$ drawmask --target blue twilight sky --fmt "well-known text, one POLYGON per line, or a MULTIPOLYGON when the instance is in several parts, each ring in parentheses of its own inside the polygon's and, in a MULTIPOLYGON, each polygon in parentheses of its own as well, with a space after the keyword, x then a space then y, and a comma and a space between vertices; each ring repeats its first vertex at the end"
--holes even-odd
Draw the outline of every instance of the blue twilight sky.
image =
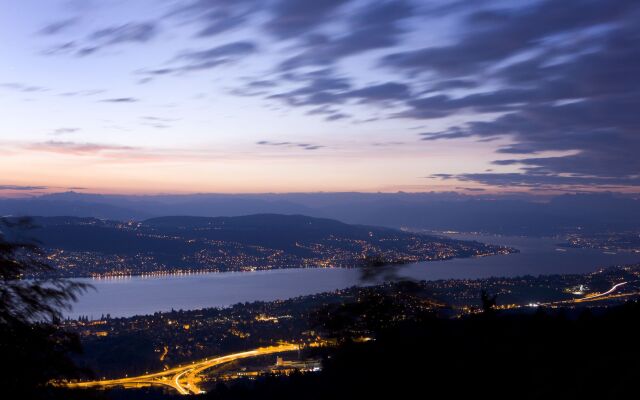
POLYGON ((3 117, 0 121, 0 196, 67 190, 131 193, 345 191, 399 191, 524 192, 541 193, 591 190, 636 191, 640 181, 639 95, 640 91, 640 2, 628 0, 427 1, 299 0, 25 0, 0 2, 0 105, 3 117))

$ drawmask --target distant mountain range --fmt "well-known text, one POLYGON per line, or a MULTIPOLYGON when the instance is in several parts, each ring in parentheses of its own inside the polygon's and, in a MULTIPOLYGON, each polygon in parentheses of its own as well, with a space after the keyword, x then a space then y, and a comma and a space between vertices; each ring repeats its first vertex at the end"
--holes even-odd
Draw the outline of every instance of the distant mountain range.
POLYGON ((65 216, 89 217, 123 221, 133 220, 137 221, 171 215, 186 215, 210 217, 247 215, 260 213, 295 214, 334 219, 348 223, 436 230, 481 231, 508 234, 545 235, 577 230, 592 231, 640 229, 640 200, 627 196, 611 194, 588 194, 566 195, 543 199, 532 196, 507 197, 483 196, 468 196, 452 193, 311 193, 236 195, 214 194, 138 196, 86 194, 68 192, 21 199, 0 199, 0 215, 65 216))

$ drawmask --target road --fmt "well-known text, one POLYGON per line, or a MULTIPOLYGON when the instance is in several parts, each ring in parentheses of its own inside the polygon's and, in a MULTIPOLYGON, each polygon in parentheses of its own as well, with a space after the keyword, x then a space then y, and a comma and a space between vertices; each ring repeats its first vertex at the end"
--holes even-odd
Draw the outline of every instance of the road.
POLYGON ((625 293, 619 294, 612 294, 615 292, 622 286, 630 282, 622 282, 613 285, 610 289, 604 292, 591 294, 584 297, 568 300, 563 300, 546 303, 539 303, 538 306, 559 306, 578 303, 587 302, 607 300, 617 298, 628 297, 636 295, 640 295, 640 293, 636 292, 625 293))
POLYGON ((619 287, 624 285, 628 283, 626 282, 622 282, 617 284, 616 284, 607 291, 602 293, 598 293, 594 294, 578 299, 574 300, 577 302, 581 302, 593 300, 601 297, 605 297, 610 294, 616 291, 619 287))
POLYGON ((179 393, 185 395, 202 393, 202 391, 198 386, 200 379, 200 374, 207 369, 229 362, 241 359, 278 353, 290 351, 298 350, 299 346, 295 344, 287 343, 283 343, 278 345, 259 348, 253 350, 235 353, 219 357, 193 362, 192 364, 173 368, 160 372, 131 377, 116 379, 81 382, 67 384, 66 386, 72 388, 103 388, 117 386, 128 387, 130 388, 148 386, 167 386, 173 388, 179 393))

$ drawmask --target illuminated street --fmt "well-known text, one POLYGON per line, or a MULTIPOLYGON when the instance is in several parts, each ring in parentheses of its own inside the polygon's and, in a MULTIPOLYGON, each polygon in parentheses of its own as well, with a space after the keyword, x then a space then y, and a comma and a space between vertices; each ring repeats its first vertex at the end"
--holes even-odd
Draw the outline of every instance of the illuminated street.
POLYGON ((603 297, 605 297, 614 292, 620 287, 628 283, 626 282, 623 282, 616 284, 611 288, 607 291, 602 293, 598 293, 587 296, 580 299, 576 299, 576 302, 581 302, 588 301, 596 299, 603 297))
POLYGON ((263 347, 248 351, 235 353, 211 359, 207 359, 192 363, 192 364, 169 369, 165 371, 137 376, 117 379, 82 382, 68 384, 67 386, 71 388, 104 388, 117 386, 121 386, 127 388, 135 388, 147 386, 168 386, 173 388, 182 395, 203 393, 197 385, 200 381, 199 375, 204 371, 208 369, 222 364, 241 359, 291 351, 298 350, 299 346, 295 344, 283 343, 275 346, 263 347))
POLYGON ((624 293, 618 294, 614 294, 619 288, 625 285, 630 282, 621 282, 614 285, 608 290, 604 292, 600 293, 595 293, 579 298, 568 301, 561 301, 550 303, 548 305, 558 305, 570 303, 579 303, 606 300, 625 297, 634 296, 640 294, 637 292, 624 293))

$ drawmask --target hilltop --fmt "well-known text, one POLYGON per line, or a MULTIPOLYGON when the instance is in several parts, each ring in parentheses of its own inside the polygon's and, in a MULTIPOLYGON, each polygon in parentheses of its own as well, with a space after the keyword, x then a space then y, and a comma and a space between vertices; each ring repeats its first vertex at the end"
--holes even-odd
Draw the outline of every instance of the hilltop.
POLYGON ((512 251, 503 247, 377 227, 346 224, 335 220, 297 215, 257 214, 237 217, 201 217, 177 216, 125 222, 75 217, 36 217, 33 222, 38 227, 26 233, 35 238, 46 249, 48 260, 57 266, 62 276, 125 275, 155 273, 170 273, 190 271, 235 271, 280 268, 319 267, 354 267, 362 264, 370 256, 393 263, 401 263, 495 254, 512 251))

